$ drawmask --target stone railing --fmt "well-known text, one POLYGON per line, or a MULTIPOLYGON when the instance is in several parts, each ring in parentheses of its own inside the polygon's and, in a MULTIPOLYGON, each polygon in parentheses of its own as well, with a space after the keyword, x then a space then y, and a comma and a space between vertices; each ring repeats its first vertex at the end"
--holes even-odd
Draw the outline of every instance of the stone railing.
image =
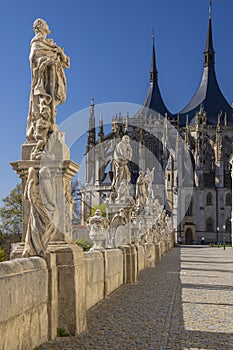
POLYGON ((57 328, 63 328, 71 335, 77 335, 86 329, 86 311, 111 293, 124 283, 136 283, 138 272, 147 267, 154 267, 163 255, 174 246, 174 235, 171 233, 161 236, 157 242, 136 244, 126 244, 116 248, 89 251, 84 253, 77 245, 70 243, 66 245, 50 245, 47 260, 37 257, 26 258, 0 263, 0 302, 2 307, 0 317, 0 350, 31 350, 37 345, 57 337, 57 328))

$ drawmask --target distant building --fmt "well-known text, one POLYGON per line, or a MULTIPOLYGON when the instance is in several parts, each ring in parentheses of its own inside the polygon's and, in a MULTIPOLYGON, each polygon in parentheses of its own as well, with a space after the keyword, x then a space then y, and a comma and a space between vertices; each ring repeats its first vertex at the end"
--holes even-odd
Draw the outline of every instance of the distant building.
POLYGON ((215 53, 212 36, 212 16, 210 7, 207 38, 204 53, 204 64, 201 82, 195 94, 189 103, 179 113, 172 115, 162 99, 158 82, 158 73, 156 65, 154 38, 152 49, 152 62, 150 72, 150 82, 146 98, 141 108, 136 115, 124 117, 120 114, 112 120, 112 131, 109 135, 104 134, 102 118, 100 119, 98 134, 97 136, 94 112, 94 100, 91 101, 87 144, 86 151, 86 184, 82 191, 82 217, 84 221, 89 214, 92 206, 103 202, 106 195, 111 189, 112 174, 111 169, 111 159, 117 139, 121 138, 124 134, 128 134, 131 140, 135 162, 130 162, 131 182, 134 185, 138 176, 139 169, 155 168, 155 177, 153 186, 155 195, 173 217, 176 223, 177 236, 183 238, 183 244, 200 243, 204 236, 205 242, 225 241, 231 241, 231 180, 229 159, 232 152, 233 132, 233 109, 224 96, 219 87, 215 72, 215 53), (178 159, 182 156, 182 152, 186 152, 190 158, 192 166, 192 178, 184 180, 185 169, 180 173, 183 163, 178 159), (173 144, 172 152, 169 148, 168 143, 173 144), (149 149, 149 156, 144 155, 149 149), (189 187, 191 191, 183 191, 189 187), (173 124, 174 128, 168 127, 173 124))

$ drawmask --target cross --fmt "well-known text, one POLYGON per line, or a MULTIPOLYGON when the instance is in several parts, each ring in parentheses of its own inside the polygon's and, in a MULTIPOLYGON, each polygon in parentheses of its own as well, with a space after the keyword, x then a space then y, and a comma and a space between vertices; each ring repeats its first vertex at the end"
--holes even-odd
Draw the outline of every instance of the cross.
POLYGON ((212 16, 212 0, 210 0, 209 9, 209 18, 213 17, 212 16))

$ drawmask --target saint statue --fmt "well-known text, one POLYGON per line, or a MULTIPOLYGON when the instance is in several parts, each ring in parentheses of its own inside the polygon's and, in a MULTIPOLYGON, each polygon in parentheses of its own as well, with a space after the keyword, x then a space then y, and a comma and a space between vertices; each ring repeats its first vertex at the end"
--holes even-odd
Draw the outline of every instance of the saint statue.
POLYGON ((147 191, 145 178, 144 173, 143 171, 139 171, 139 175, 137 180, 136 183, 136 203, 137 207, 139 210, 143 209, 146 203, 147 197, 147 191))
POLYGON ((148 167, 145 174, 145 180, 147 184, 147 188, 148 194, 152 188, 152 186, 154 178, 154 167, 150 172, 150 170, 148 167))
POLYGON ((124 181, 128 184, 130 181, 130 172, 128 167, 128 163, 132 158, 132 149, 130 144, 130 140, 129 136, 125 135, 126 136, 123 136, 121 141, 117 144, 114 152, 112 164, 113 176, 112 188, 114 188, 117 192, 117 190, 122 182, 123 181, 124 181))
POLYGON ((49 134, 56 130, 57 130, 56 121, 56 106, 64 102, 66 98, 66 80, 64 72, 64 68, 69 68, 70 60, 68 56, 64 53, 63 49, 56 44, 52 39, 48 39, 47 36, 50 32, 48 25, 43 19, 36 19, 33 25, 35 35, 31 42, 30 60, 31 74, 32 76, 28 118, 28 122, 26 135, 28 141, 33 141, 37 143, 36 147, 34 150, 34 158, 37 159, 36 155, 40 154, 47 141, 49 134))
MULTIPOLYGON (((54 213, 56 207, 53 198, 51 198, 52 193, 48 179, 44 179, 44 183, 39 184, 39 178, 38 171, 31 167, 30 166, 28 173, 28 177, 25 188, 24 198, 29 200, 30 206, 30 213, 25 241, 25 248, 23 253, 23 257, 38 256, 45 257, 45 253, 49 243, 57 231, 53 221, 54 213)), ((40 173, 46 173, 46 175, 50 174, 49 169, 42 168, 40 173)))

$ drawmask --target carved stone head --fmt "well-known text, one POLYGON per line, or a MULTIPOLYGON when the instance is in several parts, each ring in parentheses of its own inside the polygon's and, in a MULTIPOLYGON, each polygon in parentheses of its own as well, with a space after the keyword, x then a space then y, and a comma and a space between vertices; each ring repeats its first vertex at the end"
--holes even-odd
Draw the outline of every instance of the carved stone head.
POLYGON ((33 26, 34 31, 36 34, 40 33, 44 33, 49 34, 50 32, 49 28, 45 20, 44 20, 40 18, 39 18, 34 21, 33 26))

